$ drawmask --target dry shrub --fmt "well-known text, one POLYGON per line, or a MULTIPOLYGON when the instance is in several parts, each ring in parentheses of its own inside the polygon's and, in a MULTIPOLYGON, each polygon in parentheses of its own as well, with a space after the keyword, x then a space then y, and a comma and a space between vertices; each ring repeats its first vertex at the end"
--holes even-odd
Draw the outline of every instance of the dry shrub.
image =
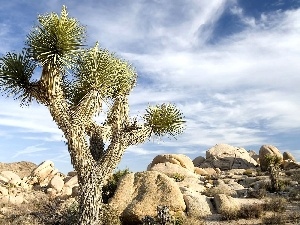
POLYGON ((222 210, 221 213, 221 219, 224 220, 235 220, 239 218, 239 210, 233 209, 225 209, 227 210, 222 210))
POLYGON ((294 187, 294 188, 290 190, 289 195, 290 200, 293 201, 300 201, 300 187, 294 187))
POLYGON ((206 190, 203 194, 209 197, 213 197, 218 194, 224 194, 228 196, 235 196, 237 195, 236 191, 231 189, 224 185, 218 185, 220 186, 213 187, 206 190))
POLYGON ((240 218, 249 219, 260 218, 262 216, 263 212, 263 206, 260 204, 249 204, 251 205, 247 205, 241 206, 243 207, 239 210, 238 217, 240 218))
POLYGON ((250 205, 245 205, 243 206, 239 209, 234 209, 222 210, 221 215, 222 220, 229 220, 248 219, 254 219, 259 218, 261 217, 263 213, 263 209, 262 205, 258 204, 248 204, 250 205))
POLYGON ((276 213, 274 213, 268 216, 264 216, 262 219, 262 224, 265 225, 285 225, 286 223, 285 219, 283 215, 276 213))
POLYGON ((260 199, 264 198, 267 194, 267 191, 265 187, 264 187, 262 188, 261 188, 257 190, 249 190, 248 193, 248 197, 251 198, 255 198, 260 199))
POLYGON ((278 197, 274 197, 266 201, 265 205, 264 203, 264 208, 266 211, 279 212, 284 212, 286 210, 288 202, 285 198, 276 196, 278 197))

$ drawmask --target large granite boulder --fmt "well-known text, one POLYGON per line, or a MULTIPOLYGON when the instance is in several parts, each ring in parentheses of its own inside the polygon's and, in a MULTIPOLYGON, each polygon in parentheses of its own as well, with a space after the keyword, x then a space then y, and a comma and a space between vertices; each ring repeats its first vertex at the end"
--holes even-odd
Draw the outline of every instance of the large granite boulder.
POLYGON ((206 151, 206 159, 204 162, 200 164, 200 167, 205 168, 210 167, 214 168, 218 168, 221 170, 242 169, 245 169, 252 168, 257 166, 257 163, 249 154, 244 148, 236 147, 231 146, 227 144, 218 144, 206 151))
POLYGON ((21 180, 19 176, 15 173, 11 171, 2 171, 0 174, 0 183, 9 183, 15 185, 17 185, 21 183, 21 180))
POLYGON ((218 213, 223 214, 227 214, 231 213, 236 212, 240 209, 240 205, 233 197, 225 195, 226 194, 217 194, 214 198, 215 203, 216 207, 218 213))
POLYGON ((32 171, 30 177, 29 175, 28 183, 31 184, 38 184, 43 187, 48 185, 51 180, 58 172, 58 170, 54 168, 54 163, 48 159, 40 164, 32 171))
POLYGON ((262 145, 259 151, 259 156, 260 166, 262 171, 267 171, 268 167, 268 163, 266 159, 266 156, 269 155, 276 156, 280 158, 282 162, 283 158, 283 157, 281 153, 275 146, 269 145, 262 145))
POLYGON ((152 167, 156 164, 161 163, 170 163, 178 165, 192 172, 194 172, 194 166, 193 162, 188 156, 181 154, 166 154, 162 155, 158 155, 156 156, 148 167, 147 169, 152 167))
POLYGON ((195 167, 199 167, 205 160, 205 157, 201 156, 196 157, 193 161, 192 161, 195 167))
POLYGON ((147 215, 154 217, 157 212, 157 206, 168 206, 171 214, 174 213, 184 213, 186 206, 181 192, 175 181, 166 175, 156 171, 147 171, 145 172, 131 173, 124 176, 120 181, 114 196, 109 201, 110 206, 119 213, 125 224, 140 224, 143 218, 147 215))
POLYGON ((293 155, 289 152, 284 152, 283 155, 283 160, 290 160, 294 162, 296 162, 296 160, 293 155))
POLYGON ((202 218, 212 215, 213 209, 212 203, 208 197, 199 193, 191 191, 190 192, 186 191, 185 192, 183 195, 184 200, 187 208, 187 214, 189 217, 202 218))
POLYGON ((148 171, 157 171, 163 173, 172 178, 173 177, 177 175, 180 175, 186 177, 197 177, 197 175, 193 172, 177 164, 175 164, 168 162, 164 162, 166 163, 159 163, 155 164, 151 167, 149 168, 148 166, 148 171))

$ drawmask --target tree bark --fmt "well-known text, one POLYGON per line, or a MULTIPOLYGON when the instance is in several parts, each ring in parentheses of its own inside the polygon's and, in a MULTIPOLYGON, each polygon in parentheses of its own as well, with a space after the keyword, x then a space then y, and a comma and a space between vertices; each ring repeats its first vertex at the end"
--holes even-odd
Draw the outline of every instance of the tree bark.
POLYGON ((105 175, 97 173, 97 170, 91 168, 90 170, 85 170, 86 174, 79 179, 79 189, 80 187, 79 196, 79 225, 102 225, 102 219, 103 215, 102 210, 102 189, 105 179, 105 175))

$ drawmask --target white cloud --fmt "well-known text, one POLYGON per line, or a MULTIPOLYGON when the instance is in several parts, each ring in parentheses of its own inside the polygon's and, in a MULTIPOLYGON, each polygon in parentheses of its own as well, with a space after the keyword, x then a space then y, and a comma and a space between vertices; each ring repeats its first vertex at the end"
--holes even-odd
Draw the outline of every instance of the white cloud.
MULTIPOLYGON (((182 109, 187 121, 187 130, 175 141, 167 139, 152 150, 152 143, 126 150, 125 158, 135 155, 149 159, 155 154, 163 153, 166 149, 173 152, 195 154, 195 146, 213 146, 217 143, 226 143, 241 147, 269 143, 273 134, 277 135, 283 132, 299 132, 300 123, 299 88, 300 78, 299 74, 300 68, 300 23, 300 10, 271 13, 262 13, 260 18, 246 17, 242 8, 237 5, 231 12, 239 17, 245 26, 243 31, 223 39, 213 45, 208 45, 206 41, 211 37, 216 22, 229 2, 235 1, 190 1, 183 4, 167 1, 143 1, 126 1, 112 6, 108 3, 81 4, 69 3, 68 7, 71 16, 76 16, 88 29, 89 44, 97 40, 104 46, 133 63, 139 73, 140 81, 130 97, 131 111, 133 115, 142 114, 149 103, 154 104, 165 102, 174 102, 182 109)), ((61 141, 61 132, 52 120, 46 108, 34 105, 24 109, 19 108, 18 102, 1 99, 0 110, 0 125, 10 128, 1 132, 0 136, 9 135, 13 132, 29 132, 22 138, 43 141, 61 141), (35 136, 37 132, 45 135, 35 136)), ((60 10, 59 3, 50 7, 60 10)), ((276 140, 279 145, 282 140, 276 140)))
POLYGON ((164 152, 160 150, 148 150, 140 147, 134 146, 132 146, 128 148, 125 152, 125 154, 130 153, 137 155, 156 155, 161 154, 164 152))

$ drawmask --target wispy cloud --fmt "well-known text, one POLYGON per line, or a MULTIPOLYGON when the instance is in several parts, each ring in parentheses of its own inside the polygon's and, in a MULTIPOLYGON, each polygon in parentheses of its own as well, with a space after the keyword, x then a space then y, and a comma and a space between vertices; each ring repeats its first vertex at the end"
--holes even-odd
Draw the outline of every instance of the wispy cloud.
POLYGON ((49 149, 45 147, 40 147, 43 145, 35 145, 33 146, 29 146, 22 150, 17 151, 15 155, 14 154, 12 158, 14 158, 18 157, 22 155, 34 155, 34 154, 39 152, 43 152, 49 149))

